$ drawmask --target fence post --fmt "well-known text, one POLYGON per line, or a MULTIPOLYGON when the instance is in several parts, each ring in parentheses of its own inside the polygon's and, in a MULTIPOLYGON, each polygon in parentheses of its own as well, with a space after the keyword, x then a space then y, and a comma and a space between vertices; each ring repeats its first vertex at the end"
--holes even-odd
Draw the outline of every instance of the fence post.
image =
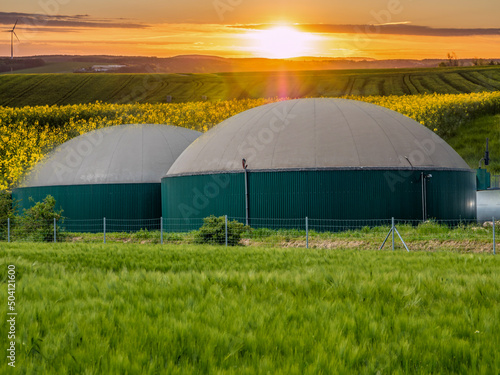
POLYGON ((56 227, 56 219, 54 216, 54 241, 52 242, 56 243, 57 242, 56 227))
POLYGON ((495 219, 496 218, 492 217, 492 221, 493 237, 493 254, 496 255, 496 244, 495 227, 495 219))
POLYGON ((160 220, 160 228, 161 240, 161 244, 163 244, 163 217, 161 217, 160 220))
POLYGON ((228 219, 226 214, 225 216, 225 245, 227 248, 228 244, 228 219))
POLYGON ((103 221, 103 239, 105 245, 106 243, 106 219, 104 216, 103 221))
POLYGON ((395 228, 394 217, 392 217, 392 250, 395 251, 395 228))
POLYGON ((8 241, 10 244, 10 218, 7 218, 7 224, 8 234, 7 232, 8 236, 8 241))
POLYGON ((308 217, 305 218, 306 234, 306 249, 310 248, 309 247, 309 232, 308 221, 308 217))

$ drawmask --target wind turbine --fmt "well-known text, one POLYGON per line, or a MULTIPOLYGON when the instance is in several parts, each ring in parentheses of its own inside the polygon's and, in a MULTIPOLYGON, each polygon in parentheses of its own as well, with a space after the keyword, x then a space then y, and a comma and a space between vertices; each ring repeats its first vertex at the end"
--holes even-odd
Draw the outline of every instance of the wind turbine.
POLYGON ((13 36, 15 35, 18 41, 20 42, 20 41, 16 33, 15 34, 15 29, 17 25, 18 21, 18 19, 17 19, 12 29, 12 30, 7 31, 11 33, 11 61, 14 57, 13 46, 13 36))

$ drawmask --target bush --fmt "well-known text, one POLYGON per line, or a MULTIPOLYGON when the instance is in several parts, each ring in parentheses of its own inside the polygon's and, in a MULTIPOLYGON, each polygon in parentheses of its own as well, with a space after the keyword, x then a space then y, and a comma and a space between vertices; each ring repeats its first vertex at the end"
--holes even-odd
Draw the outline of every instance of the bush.
MULTIPOLYGON (((195 243, 214 244, 218 244, 222 245, 225 244, 225 216, 218 217, 212 216, 205 218, 202 226, 195 234, 195 243)), ((228 245, 234 246, 238 244, 241 238, 242 233, 247 230, 247 226, 235 220, 233 221, 228 221, 228 245)))
POLYGON ((444 224, 440 224, 433 220, 428 220, 426 221, 418 224, 417 229, 417 233, 421 235, 440 234, 446 234, 451 230, 448 226, 444 224))
MULTIPOLYGON (((55 208, 56 202, 55 198, 48 194, 42 202, 37 202, 34 206, 28 209, 24 209, 22 216, 17 216, 16 219, 15 236, 26 240, 52 242, 54 237, 54 219, 63 221, 62 210, 57 211, 55 208)), ((56 234, 59 239, 60 236, 60 229, 59 225, 56 225, 56 234)))

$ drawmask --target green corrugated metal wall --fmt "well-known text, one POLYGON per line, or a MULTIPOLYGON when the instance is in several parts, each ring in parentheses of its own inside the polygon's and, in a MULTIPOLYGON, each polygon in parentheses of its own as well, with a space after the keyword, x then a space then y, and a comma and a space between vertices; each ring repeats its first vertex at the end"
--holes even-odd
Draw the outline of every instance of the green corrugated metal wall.
MULTIPOLYGON (((422 220, 422 189, 420 171, 374 170, 321 170, 319 171, 297 171, 249 172, 250 218, 275 218, 279 219, 300 218, 357 220, 366 219, 387 219, 392 218, 422 220)), ((162 213, 165 218, 198 218, 212 215, 227 215, 240 218, 245 218, 244 172, 238 173, 165 177, 162 181, 162 213), (225 182, 217 184, 216 180, 225 182)), ((425 170, 433 176, 427 182, 427 202, 428 217, 444 220, 452 219, 475 220, 476 178, 474 171, 440 171, 425 170)))
POLYGON ((489 172, 488 173, 486 169, 476 169, 477 181, 477 190, 485 190, 491 187, 491 176, 489 172))
POLYGON ((162 213, 165 218, 176 219, 203 218, 212 214, 218 216, 229 214, 234 217, 245 217, 244 180, 244 175, 237 173, 227 173, 229 174, 206 175, 166 178, 162 179, 161 189, 162 197, 162 213))
POLYGON ((88 220, 105 218, 110 219, 135 219, 139 221, 130 224, 138 227, 142 226, 146 228, 148 223, 147 219, 155 219, 161 217, 161 183, 139 183, 137 184, 111 184, 89 185, 54 186, 33 187, 19 188, 13 190, 13 198, 17 205, 19 212, 31 207, 35 202, 42 201, 47 195, 51 195, 56 199, 57 209, 63 209, 63 216, 68 218, 67 222, 71 227, 71 231, 100 231, 100 229, 92 230, 93 226, 89 223, 71 224, 71 220, 88 220), (28 198, 32 197, 33 201, 28 198))

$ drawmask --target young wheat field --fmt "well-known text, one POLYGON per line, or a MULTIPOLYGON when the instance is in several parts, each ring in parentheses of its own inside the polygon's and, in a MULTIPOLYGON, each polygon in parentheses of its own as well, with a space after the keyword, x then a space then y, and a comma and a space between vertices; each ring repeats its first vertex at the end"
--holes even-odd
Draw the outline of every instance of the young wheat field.
MULTIPOLYGON (((0 315, 7 320, 7 278, 9 265, 14 265, 16 272, 16 372, 26 374, 186 374, 199 373, 238 374, 432 374, 498 374, 500 370, 500 262, 492 254, 463 254, 452 252, 425 252, 294 249, 239 247, 229 250, 223 247, 185 245, 81 244, 4 244, 0 250, 0 272, 2 279, 0 315)), ((8 326, 2 323, 0 332, 6 350, 8 326)), ((1 373, 15 373, 9 370, 4 359, 1 373)))

